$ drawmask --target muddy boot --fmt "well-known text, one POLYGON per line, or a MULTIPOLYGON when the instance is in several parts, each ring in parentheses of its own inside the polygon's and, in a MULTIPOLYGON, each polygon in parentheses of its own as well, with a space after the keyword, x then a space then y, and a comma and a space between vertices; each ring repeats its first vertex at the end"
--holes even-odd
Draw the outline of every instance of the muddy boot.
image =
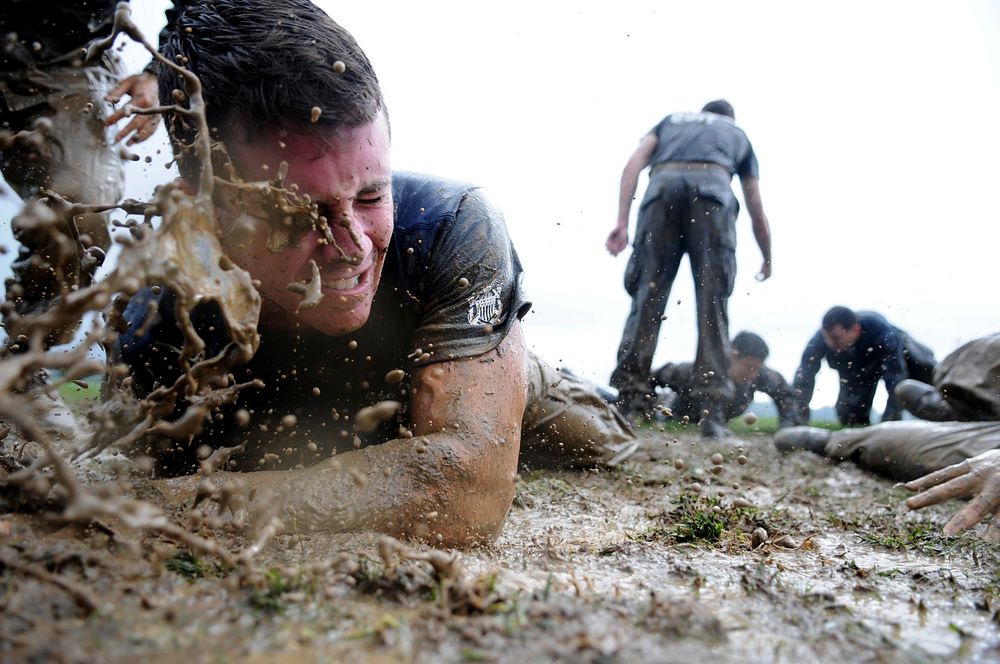
POLYGON ((933 386, 911 379, 905 379, 896 386, 894 394, 901 407, 907 410, 918 418, 931 421, 958 421, 963 419, 933 386))
POLYGON ((822 456, 826 456, 826 446, 832 434, 830 430, 806 426, 798 426, 782 429, 775 434, 774 443, 777 450, 782 453, 788 453, 796 451, 809 451, 822 456))

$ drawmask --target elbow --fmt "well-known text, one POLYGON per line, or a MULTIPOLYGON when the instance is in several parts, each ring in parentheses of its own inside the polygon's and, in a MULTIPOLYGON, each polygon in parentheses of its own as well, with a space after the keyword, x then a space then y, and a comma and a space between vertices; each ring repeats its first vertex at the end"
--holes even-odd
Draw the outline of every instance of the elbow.
POLYGON ((491 544, 498 537, 512 504, 516 488, 516 461, 507 468, 501 468, 502 464, 492 463, 490 458, 466 460, 444 452, 437 468, 444 471, 434 477, 426 476, 421 492, 430 498, 427 510, 415 520, 409 534, 435 547, 466 548, 491 544))

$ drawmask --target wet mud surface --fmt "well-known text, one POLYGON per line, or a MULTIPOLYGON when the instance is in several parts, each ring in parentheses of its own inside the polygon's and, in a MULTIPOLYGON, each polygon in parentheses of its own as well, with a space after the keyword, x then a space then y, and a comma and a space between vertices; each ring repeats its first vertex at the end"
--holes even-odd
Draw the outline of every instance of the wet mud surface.
MULTIPOLYGON (((5 661, 343 661, 693 661, 995 661, 1000 655, 1000 639, 995 620, 1000 603, 1000 550, 973 537, 945 538, 938 534, 954 504, 910 514, 899 507, 905 492, 848 464, 835 465, 805 452, 779 458, 766 434, 710 445, 689 434, 645 431, 642 450, 621 468, 608 472, 522 472, 514 505, 496 545, 468 551, 444 552, 375 535, 277 535, 240 571, 159 535, 138 533, 100 518, 89 525, 67 525, 7 500, 0 520, 0 656, 5 661), (712 453, 723 454, 722 472, 713 473, 712 453)), ((157 491, 145 481, 132 480, 129 493, 157 503, 157 491)), ((203 526, 199 534, 238 549, 247 544, 203 526)), ((92 462, 91 478, 117 463, 106 455, 92 462)))

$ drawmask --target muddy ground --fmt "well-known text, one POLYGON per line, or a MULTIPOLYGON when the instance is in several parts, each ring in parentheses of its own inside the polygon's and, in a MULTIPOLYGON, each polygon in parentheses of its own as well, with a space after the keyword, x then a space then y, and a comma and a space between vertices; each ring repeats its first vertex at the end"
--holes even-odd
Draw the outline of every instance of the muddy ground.
POLYGON ((728 443, 704 444, 692 433, 648 431, 639 454, 619 470, 595 473, 524 471, 507 524, 495 546, 458 553, 457 568, 405 558, 429 549, 410 543, 400 547, 375 535, 276 537, 247 570, 230 569, 164 539, 127 533, 110 523, 71 527, 24 509, 0 514, 0 658, 4 661, 181 661, 185 662, 468 661, 719 661, 997 661, 1000 657, 997 611, 1000 606, 1000 550, 973 537, 945 538, 938 534, 954 504, 910 514, 899 507, 907 492, 846 464, 839 466, 805 452, 777 457, 767 434, 750 435, 728 443), (710 454, 723 454, 722 473, 711 474, 710 454))

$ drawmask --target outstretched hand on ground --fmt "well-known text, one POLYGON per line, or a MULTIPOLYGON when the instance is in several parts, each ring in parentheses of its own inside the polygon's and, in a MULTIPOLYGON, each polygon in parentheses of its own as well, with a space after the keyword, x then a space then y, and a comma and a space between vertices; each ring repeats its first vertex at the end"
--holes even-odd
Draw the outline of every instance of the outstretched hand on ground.
MULTIPOLYGON (((960 463, 952 465, 904 484, 907 489, 921 492, 906 500, 906 507, 915 510, 955 498, 971 498, 968 504, 952 517, 944 528, 944 534, 951 535, 961 533, 989 517, 993 516, 1000 507, 1000 450, 990 450, 960 463)), ((1000 541, 1000 517, 994 517, 984 536, 991 541, 1000 541)))
MULTIPOLYGON (((158 84, 156 76, 148 72, 143 72, 123 79, 118 86, 105 95, 106 100, 112 103, 118 103, 124 94, 130 96, 130 103, 116 110, 106 121, 106 126, 111 126, 128 115, 128 106, 140 109, 147 109, 156 106, 158 101, 158 84)), ((116 134, 115 140, 120 141, 129 136, 126 145, 133 145, 147 139, 154 133, 159 121, 159 115, 147 115, 133 114, 127 125, 116 134)))

